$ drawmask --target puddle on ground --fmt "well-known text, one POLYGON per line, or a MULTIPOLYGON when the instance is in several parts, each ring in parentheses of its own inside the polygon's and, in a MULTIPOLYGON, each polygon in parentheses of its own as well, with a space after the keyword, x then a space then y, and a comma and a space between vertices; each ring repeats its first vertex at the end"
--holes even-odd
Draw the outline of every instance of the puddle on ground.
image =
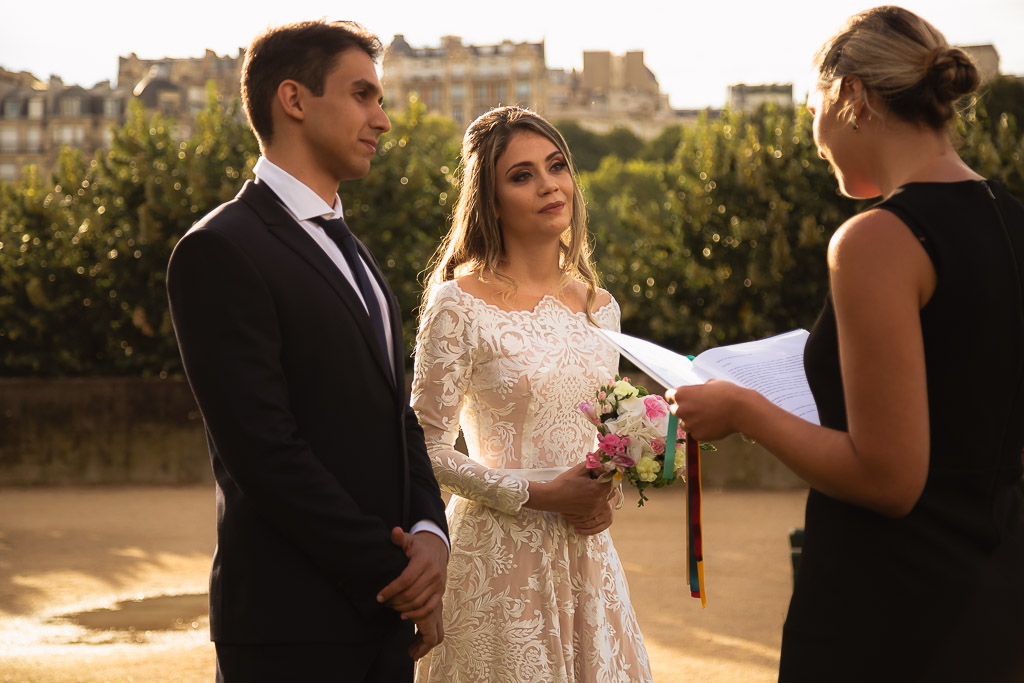
POLYGON ((57 638, 63 642, 94 643, 110 643, 114 642, 147 643, 158 632, 171 632, 192 631, 208 627, 208 595, 198 594, 161 596, 132 600, 123 600, 111 607, 61 615, 51 618, 48 623, 54 626, 77 626, 77 636, 57 638))

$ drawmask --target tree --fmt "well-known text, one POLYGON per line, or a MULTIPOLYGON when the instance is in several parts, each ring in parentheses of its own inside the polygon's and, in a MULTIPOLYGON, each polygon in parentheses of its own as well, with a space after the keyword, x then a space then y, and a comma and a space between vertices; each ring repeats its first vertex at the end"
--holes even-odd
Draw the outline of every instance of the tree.
POLYGON ((456 198, 456 163, 460 139, 458 129, 451 120, 425 114, 425 106, 412 96, 406 112, 392 118, 392 130, 383 140, 378 158, 365 178, 343 183, 339 191, 345 210, 346 219, 377 259, 398 299, 402 313, 407 350, 411 355, 416 329, 418 308, 422 291, 421 274, 450 224, 450 214, 456 198))
MULTIPOLYGON (((687 352, 811 325, 827 292, 826 244, 835 228, 869 203, 842 198, 825 162, 817 157, 808 111, 766 107, 752 114, 729 112, 714 122, 704 117, 691 127, 672 127, 627 160, 611 152, 610 139, 620 140, 622 155, 635 143, 628 135, 602 136, 562 123, 573 152, 595 164, 580 175, 595 238, 598 268, 623 310, 623 329, 687 352)), ((115 131, 110 150, 88 159, 66 149, 51 179, 30 169, 18 183, 0 183, 0 366, 4 375, 163 375, 181 371, 167 308, 163 274, 173 245, 195 221, 236 193, 258 155, 256 143, 235 102, 221 102, 212 95, 189 137, 180 139, 173 121, 133 108, 126 123, 115 131)), ((366 179, 344 183, 339 191, 349 223, 376 255, 400 302, 410 351, 415 332, 422 273, 447 229, 457 192, 458 130, 453 122, 428 115, 413 97, 407 113, 396 116, 366 179)), ((1024 141, 1011 114, 988 118, 983 98, 956 125, 962 156, 980 174, 1002 181, 1017 198, 1024 198, 1024 141)))
POLYGON ((993 124, 998 124, 1004 114, 1012 118, 1017 126, 1024 125, 1024 82, 1018 77, 1001 75, 995 77, 982 86, 980 98, 986 111, 986 118, 993 124))
POLYGON ((591 171, 597 169, 602 159, 610 153, 607 143, 600 135, 584 128, 572 120, 560 120, 553 123, 566 141, 576 167, 580 171, 591 171))
POLYGON ((159 116, 147 117, 138 103, 131 108, 126 123, 114 132, 110 150, 85 163, 79 154, 65 149, 49 184, 32 171, 19 184, 0 187, 4 200, 0 218, 0 283, 5 296, 0 296, 0 355, 6 375, 161 375, 181 369, 171 328, 164 286, 166 265, 175 242, 197 219, 234 195, 240 179, 249 174, 256 157, 256 143, 239 113, 237 101, 224 105, 212 95, 205 110, 197 117, 194 134, 187 140, 177 140, 174 121, 159 116), (5 246, 16 242, 25 247, 16 254, 5 246))

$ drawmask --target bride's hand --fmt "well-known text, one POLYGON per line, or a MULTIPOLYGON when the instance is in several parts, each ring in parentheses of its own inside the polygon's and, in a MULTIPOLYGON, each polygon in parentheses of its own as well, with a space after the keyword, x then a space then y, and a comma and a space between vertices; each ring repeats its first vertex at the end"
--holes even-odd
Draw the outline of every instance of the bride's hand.
POLYGON ((565 515, 566 519, 574 525, 575 532, 580 535, 592 535, 597 534, 610 527, 613 521, 614 511, 614 507, 611 500, 606 500, 604 507, 596 516, 588 517, 576 515, 565 515))
POLYGON ((590 477, 590 472, 585 463, 580 463, 548 482, 529 482, 529 499, 525 507, 546 511, 556 512, 583 518, 593 518, 599 516, 607 505, 612 485, 610 481, 601 482, 590 477))

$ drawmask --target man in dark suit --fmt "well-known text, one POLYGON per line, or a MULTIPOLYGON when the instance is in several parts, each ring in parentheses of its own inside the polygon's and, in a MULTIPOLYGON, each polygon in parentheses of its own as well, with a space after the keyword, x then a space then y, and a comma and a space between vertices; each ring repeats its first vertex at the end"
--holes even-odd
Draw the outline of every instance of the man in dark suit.
POLYGON ((258 180, 246 183, 236 198, 204 217, 177 245, 169 263, 167 281, 172 317, 184 367, 205 422, 216 484, 218 542, 211 574, 211 635, 216 644, 218 681, 411 681, 413 662, 443 638, 440 613, 449 545, 441 495, 427 456, 422 432, 406 399, 401 328, 397 304, 372 256, 344 225, 338 182, 366 175, 380 135, 390 130, 375 66, 382 45, 356 23, 316 21, 270 29, 250 45, 242 71, 242 99, 263 154, 254 169, 258 180))

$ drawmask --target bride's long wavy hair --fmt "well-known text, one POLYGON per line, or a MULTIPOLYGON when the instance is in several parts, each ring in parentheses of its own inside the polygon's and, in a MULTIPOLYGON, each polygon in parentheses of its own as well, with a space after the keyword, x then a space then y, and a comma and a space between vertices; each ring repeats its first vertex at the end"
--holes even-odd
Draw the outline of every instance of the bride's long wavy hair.
POLYGON ((551 141, 563 155, 573 178, 573 207, 569 226, 559 238, 561 280, 559 290, 575 278, 587 286, 586 315, 592 323, 598 283, 587 224, 586 210, 574 163, 565 140, 555 127, 535 112, 517 106, 505 106, 493 109, 483 114, 470 125, 465 134, 461 152, 460 193, 454 209, 452 226, 428 264, 422 303, 425 308, 434 287, 446 281, 472 273, 494 278, 506 286, 502 295, 509 298, 516 293, 517 283, 502 272, 505 254, 501 224, 497 213, 496 165, 514 135, 521 132, 535 133, 551 141))

